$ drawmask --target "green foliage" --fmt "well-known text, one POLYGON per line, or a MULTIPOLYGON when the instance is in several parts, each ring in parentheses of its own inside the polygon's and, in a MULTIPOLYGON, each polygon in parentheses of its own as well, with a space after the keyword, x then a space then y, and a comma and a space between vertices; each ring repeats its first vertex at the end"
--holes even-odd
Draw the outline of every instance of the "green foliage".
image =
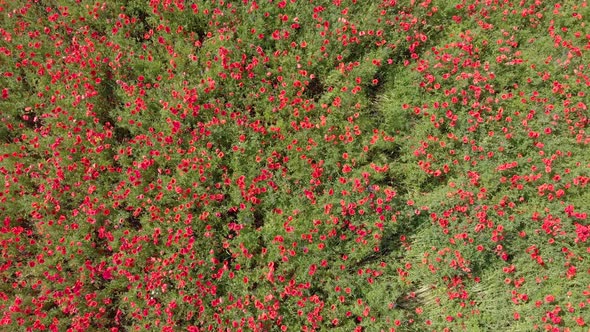
POLYGON ((268 331, 369 330, 414 331, 450 329, 472 331, 574 330, 587 328, 588 272, 588 101, 587 2, 467 2, 459 4, 406 1, 199 1, 153 1, 93 2, 82 0, 73 5, 63 1, 2 2, 0 13, 0 110, 0 171, 5 183, 0 195, 0 308, 2 329, 67 331, 236 330, 268 331))

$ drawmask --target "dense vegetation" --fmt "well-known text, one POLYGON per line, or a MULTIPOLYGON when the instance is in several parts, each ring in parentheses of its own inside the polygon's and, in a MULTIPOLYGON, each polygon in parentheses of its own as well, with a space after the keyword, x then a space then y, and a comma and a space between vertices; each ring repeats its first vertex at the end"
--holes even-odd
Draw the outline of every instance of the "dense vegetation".
POLYGON ((479 331, 587 331, 590 317, 589 165, 590 10, 586 1, 466 0, 461 2, 420 0, 243 0, 237 1, 131 0, 107 2, 51 0, 7 1, 0 1, 0 170, 4 185, 0 195, 0 329, 10 331, 221 331, 364 331, 479 331))

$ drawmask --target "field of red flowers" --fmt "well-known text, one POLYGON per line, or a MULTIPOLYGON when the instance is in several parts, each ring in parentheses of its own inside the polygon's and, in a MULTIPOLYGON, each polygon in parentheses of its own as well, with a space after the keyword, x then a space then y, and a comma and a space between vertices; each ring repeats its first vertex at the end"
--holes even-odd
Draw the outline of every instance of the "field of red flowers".
POLYGON ((99 0, 0 0, 0 175, 0 331, 587 331, 590 327, 590 136, 588 132, 590 110, 590 8, 587 1, 493 0, 434 1, 428 0, 99 0))

